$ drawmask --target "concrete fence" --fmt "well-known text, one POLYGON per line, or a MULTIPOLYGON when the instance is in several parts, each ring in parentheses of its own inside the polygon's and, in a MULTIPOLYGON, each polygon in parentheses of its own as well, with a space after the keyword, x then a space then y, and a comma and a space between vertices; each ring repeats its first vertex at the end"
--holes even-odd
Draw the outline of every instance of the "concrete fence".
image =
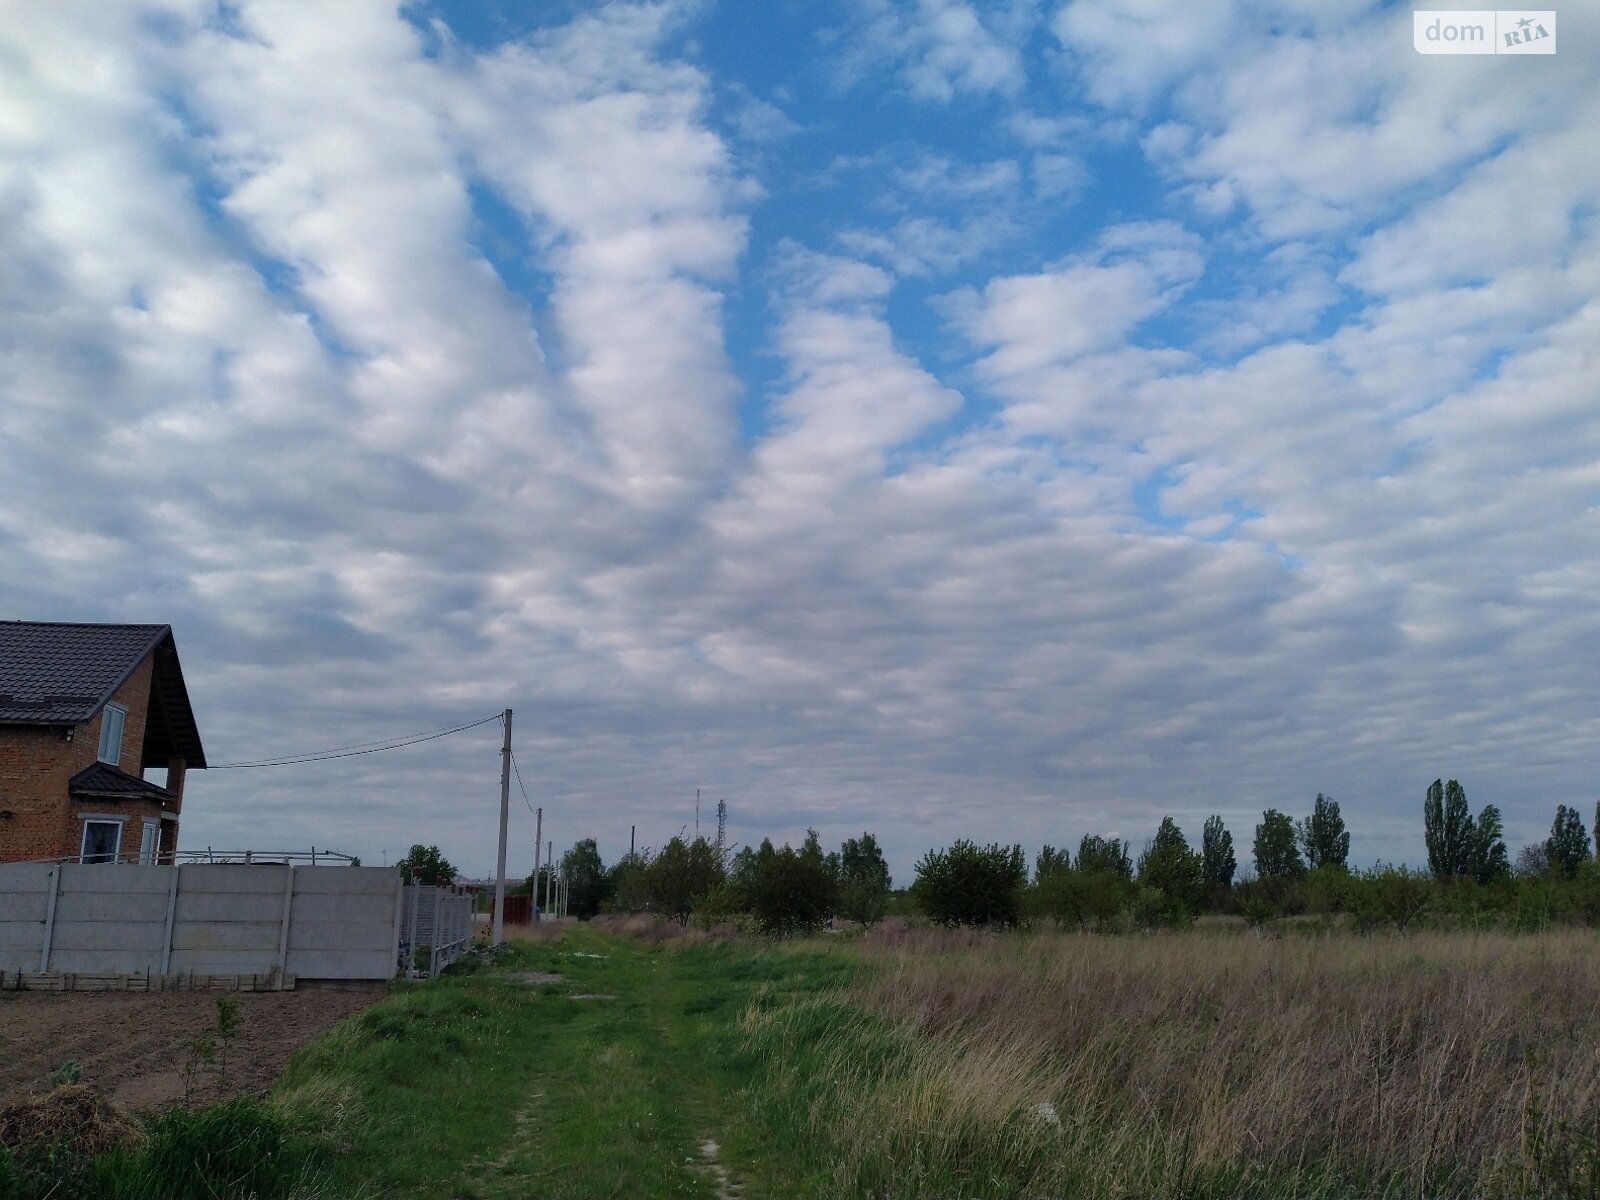
POLYGON ((404 889, 400 939, 405 951, 407 967, 435 976, 467 950, 473 933, 472 918, 473 896, 455 886, 407 885, 404 889))
POLYGON ((283 864, 191 864, 177 866, 104 864, 0 864, 0 970, 11 976, 34 972, 216 976, 275 975, 279 977, 382 980, 395 976, 402 920, 402 880, 396 868, 299 867, 283 864))

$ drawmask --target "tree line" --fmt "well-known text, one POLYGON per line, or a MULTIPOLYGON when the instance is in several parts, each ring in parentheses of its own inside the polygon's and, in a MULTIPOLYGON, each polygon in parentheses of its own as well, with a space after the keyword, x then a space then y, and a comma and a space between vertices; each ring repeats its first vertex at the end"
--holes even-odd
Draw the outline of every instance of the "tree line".
MULTIPOLYGON (((921 856, 910 888, 897 894, 877 838, 866 832, 827 852, 812 829, 798 848, 764 842, 727 853, 703 837, 674 837, 659 849, 632 852, 605 866, 594 838, 582 839, 566 852, 556 869, 568 879, 570 913, 586 918, 604 911, 651 912, 679 922, 739 920, 776 936, 813 932, 835 918, 871 926, 895 907, 946 925, 1011 926, 1044 921, 1060 926, 1111 931, 1187 924, 1206 914, 1231 914, 1257 925, 1279 917, 1347 915, 1358 928, 1388 925, 1404 930, 1429 917, 1536 928, 1567 919, 1600 925, 1600 869, 1578 809, 1559 804, 1549 837, 1509 858, 1500 811, 1491 803, 1473 815, 1460 782, 1435 780, 1425 792, 1422 809, 1427 871, 1384 865, 1357 871, 1348 865, 1351 839, 1337 800, 1319 792, 1301 818, 1270 807, 1253 827, 1249 864, 1241 871, 1233 836, 1219 815, 1205 819, 1197 849, 1170 815, 1137 854, 1124 838, 1085 835, 1075 851, 1044 844, 1030 868, 1021 846, 960 841, 921 856)), ((433 847, 415 846, 401 864, 408 873, 431 881, 453 871, 433 847)), ((546 868, 519 888, 543 896, 546 868)))
POLYGON ((890 903, 892 879, 879 844, 871 832, 844 841, 837 850, 825 851, 815 830, 809 830, 800 847, 775 847, 769 839, 733 852, 723 851, 705 838, 674 837, 658 850, 633 851, 606 868, 594 839, 583 839, 563 856, 557 869, 569 880, 570 913, 585 918, 603 911, 651 912, 687 925, 692 916, 709 922, 746 918, 760 931, 779 936, 817 931, 835 917, 870 925, 884 918, 890 903))
POLYGON ((1336 799, 1319 793, 1301 819, 1269 807, 1252 831, 1253 873, 1240 872, 1232 834, 1218 815, 1207 818, 1196 849, 1172 817, 1166 817, 1138 855, 1121 839, 1087 835, 1074 856, 1066 848, 1042 847, 1029 873, 1021 847, 959 841, 948 848, 930 851, 918 862, 911 892, 919 909, 935 922, 954 925, 1015 925, 1042 920, 1076 928, 1121 929, 1182 925, 1208 913, 1238 914, 1254 925, 1282 916, 1347 914, 1358 928, 1389 924, 1403 930, 1430 916, 1538 928, 1563 919, 1600 924, 1600 870, 1578 810, 1559 804, 1548 839, 1523 848, 1513 865, 1508 854, 1500 811, 1492 804, 1472 815, 1460 782, 1437 780, 1426 789, 1422 817, 1429 864, 1426 871, 1380 865, 1361 872, 1349 866, 1350 837, 1336 799))

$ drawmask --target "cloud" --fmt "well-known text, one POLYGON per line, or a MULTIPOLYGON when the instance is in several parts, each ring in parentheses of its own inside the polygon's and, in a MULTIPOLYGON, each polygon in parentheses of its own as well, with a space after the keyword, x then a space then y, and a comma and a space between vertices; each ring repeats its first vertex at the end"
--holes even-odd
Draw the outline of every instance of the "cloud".
MULTIPOLYGON (((920 850, 961 835, 1065 843, 1088 831, 1144 838, 1169 811, 1192 833, 1215 810, 1244 838, 1260 810, 1330 790, 1345 803, 1361 860, 1416 856, 1420 788, 1455 773, 1526 841, 1584 778, 1593 734, 1595 391, 1594 89, 1565 39, 1559 61, 1445 62, 1373 49, 1403 32, 1395 14, 1363 4, 1240 5, 1215 12, 1077 2, 1052 22, 1065 56, 1049 77, 1027 53, 1036 7, 864 6, 853 70, 891 69, 902 94, 884 112, 827 86, 839 55, 804 53, 783 86, 692 49, 705 9, 613 4, 483 41, 449 33, 452 13, 369 3, 318 13, 286 5, 35 6, 0 33, 0 325, 0 596, 9 616, 172 621, 212 757, 220 762, 447 725, 514 705, 518 764, 557 841, 598 833, 609 856, 636 822, 646 845, 677 832, 695 787, 732 803, 736 839, 879 831, 902 877, 920 850), (777 136, 746 162, 728 139, 777 136), (787 128, 750 98, 783 95, 787 128)), ((286 774, 217 771, 194 780, 185 836, 201 843, 338 844, 370 856, 431 840, 473 869, 491 862, 498 746, 488 734, 286 774)))
POLYGON ((909 92, 918 99, 946 102, 963 93, 1015 94, 1025 77, 1018 41, 1026 30, 1034 4, 1027 3, 981 9, 961 0, 860 0, 858 24, 845 39, 847 71, 860 77, 881 63, 890 63, 909 92))

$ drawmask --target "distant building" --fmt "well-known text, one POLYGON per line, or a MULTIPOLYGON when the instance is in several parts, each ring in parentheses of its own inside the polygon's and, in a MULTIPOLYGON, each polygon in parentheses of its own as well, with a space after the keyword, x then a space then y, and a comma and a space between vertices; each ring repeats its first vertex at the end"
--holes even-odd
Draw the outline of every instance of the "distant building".
POLYGON ((0 862, 51 859, 87 862, 171 862, 176 849, 186 773, 207 766, 170 626, 0 621, 0 862), (166 770, 164 784, 144 779, 145 770, 166 770))

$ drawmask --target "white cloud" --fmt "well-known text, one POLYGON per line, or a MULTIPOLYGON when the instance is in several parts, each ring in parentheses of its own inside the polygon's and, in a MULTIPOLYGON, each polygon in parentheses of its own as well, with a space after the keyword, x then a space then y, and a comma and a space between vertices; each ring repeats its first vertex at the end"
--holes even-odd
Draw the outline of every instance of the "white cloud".
MULTIPOLYGON (((612 5, 492 47, 418 30, 392 5, 242 5, 223 22, 204 4, 140 10, 34 6, 0 33, 10 69, 0 80, 0 454, 0 594, 9 615, 174 621, 213 758, 246 757, 443 724, 515 704, 522 773, 566 839, 598 832, 609 855, 636 819, 648 844, 678 828, 662 797, 727 793, 740 837, 880 830, 902 869, 924 847, 962 835, 1063 843, 1088 830, 1144 836, 1170 806, 1192 832, 1216 808, 1247 838, 1253 810, 1323 788, 1345 799, 1362 859, 1412 850, 1419 788, 1442 771, 1502 804, 1521 838, 1583 771, 1594 728, 1596 409, 1593 88, 1566 41, 1554 65, 1426 62, 1370 50, 1398 21, 1365 5, 1230 10, 1075 3, 1055 21, 1105 126, 1133 126, 1169 185, 1152 203, 1067 213, 1104 143, 1080 111, 1050 111, 1023 75, 1033 7, 869 6, 870 51, 923 99, 1029 97, 995 125, 1027 150, 1015 162, 990 145, 851 142, 854 164, 813 212, 737 158, 713 127, 732 82, 668 53, 690 16, 671 6, 612 5), (925 313, 916 278, 959 269, 972 281, 925 313), (724 308, 761 347, 730 363, 724 308)), ((468 740, 310 775, 197 778, 187 828, 204 841, 337 842, 368 853, 422 838, 475 867, 488 863, 497 747, 468 740)))
POLYGON ((1116 226, 1103 232, 1091 254, 1038 274, 992 280, 979 295, 969 293, 955 299, 955 309, 968 337, 979 346, 991 348, 978 367, 991 381, 1009 380, 1092 353, 1118 348, 1142 321, 1165 308, 1200 275, 1203 264, 1197 239, 1167 222, 1116 226))
POLYGON ((962 93, 1016 93, 1025 77, 1018 43, 1032 21, 1032 3, 977 7, 962 0, 859 0, 860 24, 845 37, 846 69, 862 75, 883 61, 895 66, 905 87, 917 98, 945 102, 962 93))

